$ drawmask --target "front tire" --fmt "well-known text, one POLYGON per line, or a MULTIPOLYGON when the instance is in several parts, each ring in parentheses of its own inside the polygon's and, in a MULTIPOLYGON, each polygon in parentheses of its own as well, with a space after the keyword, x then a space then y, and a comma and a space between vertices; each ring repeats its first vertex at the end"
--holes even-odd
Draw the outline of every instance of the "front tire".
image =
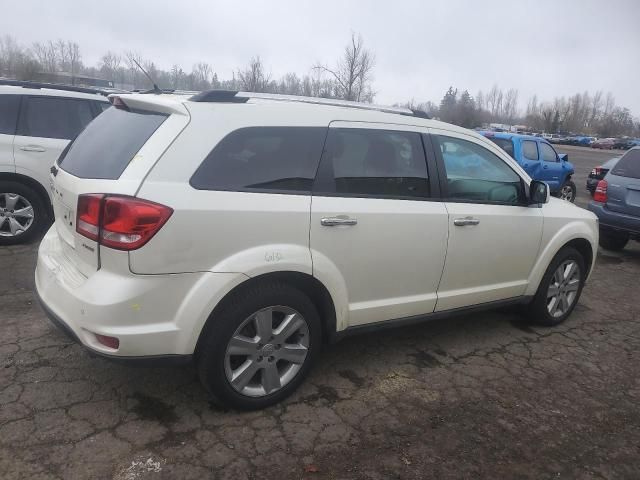
POLYGON ((555 326, 566 320, 576 306, 582 291, 587 272, 584 258, 577 250, 571 247, 564 247, 556 255, 550 264, 542 279, 535 295, 527 310, 527 314, 531 322, 546 326, 555 326))
POLYGON ((227 407, 244 410, 261 409, 279 402, 293 393, 307 375, 320 349, 322 332, 320 318, 314 305, 307 295, 296 288, 282 282, 272 282, 257 285, 237 293, 209 321, 198 347, 197 367, 201 382, 216 402, 227 407))
POLYGON ((11 245, 29 242, 42 231, 49 221, 43 201, 36 191, 22 183, 11 181, 0 181, 0 245, 11 245))
POLYGON ((622 234, 601 233, 600 234, 599 243, 601 247, 607 250, 614 251, 620 251, 624 249, 629 240, 629 236, 622 234))
POLYGON ((559 198, 563 200, 568 201, 572 203, 574 202, 577 194, 577 189, 575 184, 572 180, 567 180, 563 185, 559 193, 559 198))

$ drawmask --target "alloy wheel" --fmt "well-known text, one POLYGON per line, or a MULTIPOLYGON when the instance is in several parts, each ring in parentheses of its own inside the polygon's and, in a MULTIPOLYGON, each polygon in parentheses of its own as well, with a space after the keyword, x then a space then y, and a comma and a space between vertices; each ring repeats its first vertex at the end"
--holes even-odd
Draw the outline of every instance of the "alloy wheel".
POLYGON ((561 317, 572 307, 576 300, 581 280, 581 275, 580 268, 577 262, 573 260, 566 260, 560 264, 551 278, 547 293, 547 308, 550 315, 555 318, 561 317))
POLYGON ((560 194, 560 198, 563 200, 571 202, 573 198, 574 191, 572 186, 570 185, 564 185, 561 190, 560 194))
POLYGON ((236 330, 229 341, 225 354, 224 365, 226 377, 233 389, 244 395, 252 397, 260 397, 276 392, 292 381, 303 365, 307 357, 310 343, 308 324, 302 315, 294 309, 284 306, 271 306, 257 311, 244 320, 236 330))
POLYGON ((7 237, 13 237, 23 234, 32 226, 34 219, 34 210, 32 204, 24 197, 18 194, 12 193, 0 193, 0 236, 7 237))

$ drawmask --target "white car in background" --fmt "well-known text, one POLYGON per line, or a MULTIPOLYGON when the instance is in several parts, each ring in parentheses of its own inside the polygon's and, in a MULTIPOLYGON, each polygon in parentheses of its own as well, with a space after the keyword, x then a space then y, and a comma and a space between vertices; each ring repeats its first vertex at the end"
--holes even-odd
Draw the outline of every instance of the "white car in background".
POLYGON ((510 304, 524 304, 534 322, 553 326, 571 315, 594 263, 599 239, 596 215, 550 196, 547 184, 531 180, 518 164, 493 142, 469 130, 432 120, 409 110, 318 99, 210 90, 191 97, 168 95, 112 95, 113 106, 88 126, 51 170, 56 221, 40 244, 36 274, 37 294, 48 316, 87 349, 113 359, 195 361, 203 384, 216 400, 239 409, 261 408, 284 399, 303 381, 323 342, 362 332, 510 304))
POLYGON ((0 246, 26 242, 32 239, 53 221, 49 182, 50 168, 69 142, 94 118, 110 105, 105 94, 89 88, 6 80, 0 80, 0 246))

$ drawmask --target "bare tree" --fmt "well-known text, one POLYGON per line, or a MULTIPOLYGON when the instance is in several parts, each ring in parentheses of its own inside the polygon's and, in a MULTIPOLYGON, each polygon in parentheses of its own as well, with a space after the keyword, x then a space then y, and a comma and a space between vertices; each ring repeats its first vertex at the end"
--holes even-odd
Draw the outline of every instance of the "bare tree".
POLYGON ((270 75, 266 74, 261 60, 259 56, 252 58, 248 66, 243 70, 239 70, 237 73, 240 86, 242 90, 252 92, 267 92, 270 80, 270 75))
POLYGON ((326 65, 318 64, 313 67, 317 70, 329 74, 336 83, 339 97, 346 100, 359 101, 372 101, 375 94, 372 89, 371 85, 373 70, 375 63, 375 58, 372 52, 364 47, 364 43, 360 34, 356 37, 355 33, 352 33, 350 43, 345 47, 343 55, 338 61, 334 68, 330 68, 326 65))
POLYGON ((142 57, 138 52, 128 51, 124 53, 125 58, 125 62, 129 70, 130 74, 130 81, 133 87, 134 88, 138 88, 139 68, 136 63, 136 62, 141 65, 143 61, 142 57))
POLYGON ((81 55, 79 46, 77 43, 69 41, 67 44, 66 49, 68 61, 69 71, 71 74, 71 80, 72 84, 75 84, 75 77, 79 74, 81 65, 81 55))
POLYGON ((509 89, 504 97, 501 105, 502 109, 501 118, 506 121, 511 124, 515 119, 517 113, 518 89, 509 89))
POLYGON ((194 87, 196 89, 205 89, 209 88, 211 84, 210 80, 213 74, 213 70, 210 64, 203 62, 199 62, 193 66, 192 72, 194 87))
POLYGON ((49 73, 53 73, 57 71, 57 51, 56 46, 51 40, 47 43, 43 43, 37 42, 33 44, 32 51, 36 59, 39 63, 43 71, 49 73))

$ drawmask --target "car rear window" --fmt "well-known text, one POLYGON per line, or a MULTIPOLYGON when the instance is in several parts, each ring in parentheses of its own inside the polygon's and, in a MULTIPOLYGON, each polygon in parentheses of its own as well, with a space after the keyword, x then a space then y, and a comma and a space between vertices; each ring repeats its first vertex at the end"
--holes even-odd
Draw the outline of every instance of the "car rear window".
POLYGON ((508 139, 498 138, 490 138, 492 137, 488 138, 501 148, 506 152, 513 158, 514 158, 514 148, 512 140, 508 139))
POLYGON ((58 164, 68 173, 81 178, 106 179, 118 179, 134 156, 141 148, 168 116, 157 112, 130 111, 114 108, 109 108, 95 119, 75 140, 61 157, 58 164))
POLYGON ((618 176, 634 178, 640 178, 640 149, 634 149, 628 151, 616 164, 611 173, 618 176))

